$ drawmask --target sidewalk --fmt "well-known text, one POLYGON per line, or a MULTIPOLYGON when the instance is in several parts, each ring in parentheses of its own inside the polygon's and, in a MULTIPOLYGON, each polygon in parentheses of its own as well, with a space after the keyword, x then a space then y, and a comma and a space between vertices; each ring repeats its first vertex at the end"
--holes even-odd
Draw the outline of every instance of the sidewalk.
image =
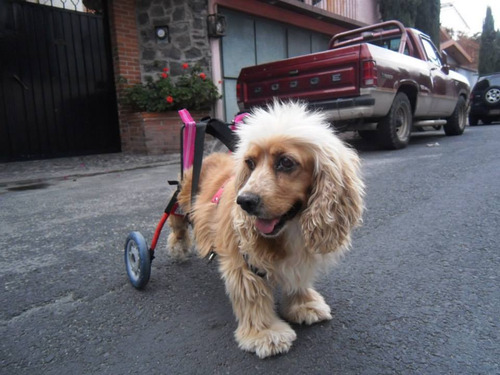
POLYGON ((124 153, 113 153, 111 154, 101 154, 38 160, 0 163, 0 187, 20 186, 41 183, 45 181, 57 179, 68 179, 78 177, 117 172, 129 170, 167 165, 179 162, 179 154, 151 155, 140 155, 124 153))
MULTIPOLYGON (((142 155, 126 153, 113 153, 109 154, 100 154, 27 161, 9 162, 0 162, 0 188, 19 187, 27 185, 37 184, 56 179, 65 179, 131 170, 135 169, 153 167, 178 163, 180 157, 179 153, 159 155, 142 155)), ((345 141, 353 137, 352 132, 347 132, 338 134, 339 137, 345 141)))

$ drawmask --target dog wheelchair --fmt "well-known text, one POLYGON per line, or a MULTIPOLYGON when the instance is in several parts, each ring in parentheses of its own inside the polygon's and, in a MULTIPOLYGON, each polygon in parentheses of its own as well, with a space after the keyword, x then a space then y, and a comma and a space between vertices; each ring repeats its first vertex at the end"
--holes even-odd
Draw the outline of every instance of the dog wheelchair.
MULTIPOLYGON (((181 128, 181 151, 180 155, 181 173, 181 181, 186 170, 193 167, 193 180, 191 194, 191 201, 196 195, 201 169, 206 134, 210 134, 222 143, 230 152, 234 151, 236 143, 236 137, 234 131, 247 114, 238 114, 230 124, 215 119, 205 118, 199 122, 195 122, 187 110, 183 109, 178 112, 184 125, 181 128)), ((138 231, 131 232, 126 239, 124 250, 124 258, 128 277, 132 285, 138 289, 144 288, 150 279, 151 271, 151 265, 159 238, 165 223, 170 215, 184 216, 176 200, 180 190, 180 181, 168 181, 169 184, 178 186, 167 205, 161 218, 156 227, 150 247, 149 248, 143 235, 138 231)))

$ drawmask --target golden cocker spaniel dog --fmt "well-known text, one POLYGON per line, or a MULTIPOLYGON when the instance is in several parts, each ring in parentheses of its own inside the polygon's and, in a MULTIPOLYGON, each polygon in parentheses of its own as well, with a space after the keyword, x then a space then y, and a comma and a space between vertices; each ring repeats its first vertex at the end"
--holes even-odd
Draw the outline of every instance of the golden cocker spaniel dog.
MULTIPOLYGON (((261 358, 287 352, 297 335, 287 322, 309 324, 331 319, 330 308, 313 286, 319 271, 336 260, 350 245, 351 230, 360 223, 363 209, 364 185, 360 177, 358 156, 333 133, 324 117, 320 113, 308 111, 304 104, 293 102, 275 102, 266 108, 254 110, 237 131, 239 142, 234 154, 212 154, 203 160, 198 193, 191 207, 191 172, 186 173, 178 199, 181 208, 189 215, 199 255, 206 258, 213 250, 218 256, 219 266, 238 324, 235 337, 241 349, 255 353, 261 358), (275 310, 273 286, 282 289, 281 318, 275 310)), ((168 242, 171 255, 180 258, 189 252, 190 244, 186 219, 170 215, 169 222, 172 229, 168 242)))

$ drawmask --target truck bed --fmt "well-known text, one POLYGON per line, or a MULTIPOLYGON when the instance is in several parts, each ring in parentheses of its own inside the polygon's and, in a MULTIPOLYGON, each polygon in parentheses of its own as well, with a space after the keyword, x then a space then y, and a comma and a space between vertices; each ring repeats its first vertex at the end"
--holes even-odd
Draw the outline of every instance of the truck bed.
POLYGON ((243 82, 239 88, 240 92, 239 96, 243 101, 246 107, 253 107, 271 101, 275 96, 283 99, 290 98, 303 99, 311 102, 343 97, 359 95, 359 67, 360 45, 355 45, 279 61, 260 65, 255 67, 245 68, 241 71, 239 81, 243 82))

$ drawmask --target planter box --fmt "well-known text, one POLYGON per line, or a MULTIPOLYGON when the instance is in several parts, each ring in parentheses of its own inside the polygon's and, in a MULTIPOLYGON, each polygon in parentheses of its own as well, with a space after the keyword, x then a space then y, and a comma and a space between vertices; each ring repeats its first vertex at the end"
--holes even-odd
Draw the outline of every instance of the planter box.
MULTIPOLYGON (((139 112, 122 113, 121 120, 121 133, 122 151, 126 152, 147 154, 151 155, 177 153, 180 152, 180 132, 183 125, 177 111, 159 113, 139 112)), ((190 113, 196 121, 209 115, 208 111, 194 111, 190 113)))

